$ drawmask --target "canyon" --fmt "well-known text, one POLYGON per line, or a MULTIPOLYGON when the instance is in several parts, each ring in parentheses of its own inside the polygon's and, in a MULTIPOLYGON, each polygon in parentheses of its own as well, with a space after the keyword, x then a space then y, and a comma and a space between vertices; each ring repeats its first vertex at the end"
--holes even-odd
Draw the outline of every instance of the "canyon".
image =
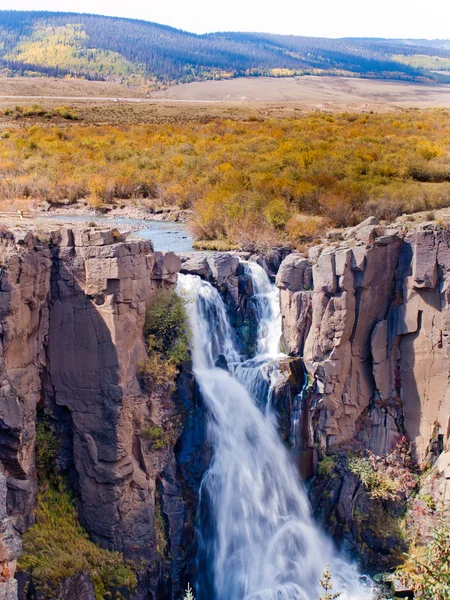
MULTIPOLYGON (((0 235, 0 468, 0 599, 16 600, 15 560, 20 556, 20 538, 34 523, 38 489, 36 467, 36 430, 39 420, 49 423, 58 441, 56 469, 65 476, 74 497, 79 520, 94 542, 110 550, 117 550, 137 566, 138 584, 131 597, 135 600, 180 599, 188 582, 197 580, 197 514, 201 484, 214 452, 207 435, 207 410, 190 360, 182 365, 175 390, 144 387, 139 380, 139 367, 147 353, 143 334, 146 314, 160 290, 174 290, 179 276, 198 276, 219 292, 241 356, 249 359, 257 354, 259 318, 255 278, 245 264, 257 263, 276 284, 279 293, 283 357, 274 358, 283 377, 274 381, 269 367, 263 375, 278 422, 278 430, 307 486, 314 517, 334 538, 337 545, 360 562, 361 568, 371 574, 397 566, 405 543, 394 530, 401 516, 427 540, 436 514, 421 498, 430 497, 450 520, 450 403, 449 370, 450 232, 433 222, 412 226, 381 226, 372 218, 321 245, 310 248, 308 254, 276 249, 263 256, 249 253, 155 252, 151 241, 129 241, 115 229, 62 227, 45 235, 4 229, 0 235), (406 486, 395 499, 373 499, 356 474, 347 468, 347 456, 368 451, 381 462, 395 452, 400 443, 411 443, 411 469, 419 483, 416 497, 406 486), (153 425, 168 433, 161 448, 148 443, 143 432, 153 425), (323 468, 333 460, 333 473, 323 468)), ((56 596, 62 600, 93 600, 95 596, 86 573, 82 582, 71 576, 61 582, 56 596)), ((18 598, 41 600, 31 572, 17 571, 18 598)))

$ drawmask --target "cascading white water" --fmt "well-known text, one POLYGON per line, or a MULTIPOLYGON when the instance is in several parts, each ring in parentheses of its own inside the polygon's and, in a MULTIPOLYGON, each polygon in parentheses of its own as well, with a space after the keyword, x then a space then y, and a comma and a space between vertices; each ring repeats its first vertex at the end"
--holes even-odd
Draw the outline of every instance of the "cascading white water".
MULTIPOLYGON (((233 343, 233 332, 227 321, 224 305, 218 291, 197 276, 180 275, 177 289, 186 299, 191 330, 194 373, 209 412, 208 435, 215 452, 210 467, 202 482, 200 504, 208 515, 207 524, 200 533, 206 550, 202 563, 210 572, 209 590, 199 589, 196 595, 203 600, 315 600, 320 596, 319 577, 329 562, 336 591, 342 592, 341 600, 365 600, 371 598, 371 592, 361 583, 356 569, 336 553, 331 542, 322 534, 313 521, 306 494, 290 457, 279 437, 273 415, 262 413, 245 387, 226 370, 214 367, 218 356, 223 353, 230 364, 240 359, 233 343)), ((280 337, 280 324, 277 333, 272 333, 269 312, 264 315, 262 310, 260 316, 267 323, 260 327, 260 352, 274 356, 279 351, 273 339, 280 337)), ((252 275, 259 270, 252 266, 248 269, 252 275)), ((254 279, 255 290, 258 294, 258 284, 254 279)))
POLYGON ((258 320, 258 332, 257 353, 260 355, 268 355, 274 357, 279 353, 279 348, 281 332, 281 317, 278 293, 276 286, 272 285, 264 269, 256 263, 252 262, 244 262, 244 272, 250 276, 253 282, 254 294, 253 299, 255 303, 258 320))

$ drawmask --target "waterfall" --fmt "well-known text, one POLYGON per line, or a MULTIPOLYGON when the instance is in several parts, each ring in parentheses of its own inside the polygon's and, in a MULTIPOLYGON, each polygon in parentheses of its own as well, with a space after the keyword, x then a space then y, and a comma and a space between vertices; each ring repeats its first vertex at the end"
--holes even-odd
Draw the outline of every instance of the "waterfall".
POLYGON ((273 357, 279 354, 279 348, 281 333, 281 317, 278 293, 276 286, 272 285, 264 269, 256 263, 252 262, 244 262, 244 270, 251 278, 253 283, 254 293, 252 300, 255 304, 258 321, 258 334, 257 353, 261 355, 269 355, 273 357))
MULTIPOLYGON (((372 597, 370 591, 361 584, 356 568, 343 559, 313 521, 307 495, 289 454, 279 437, 274 416, 270 411, 262 412, 254 398, 231 372, 214 366, 221 353, 229 363, 238 362, 239 358, 221 297, 211 285, 192 275, 179 275, 177 290, 186 300, 191 331, 194 374, 209 413, 208 436, 214 452, 210 467, 204 477, 200 491, 199 513, 200 579, 197 597, 201 600, 316 600, 320 595, 319 578, 329 563, 335 590, 341 592, 341 600, 364 600, 372 597)), ((275 293, 263 281, 258 266, 247 263, 246 268, 252 277, 259 307, 258 351, 270 357, 277 355, 281 329, 275 293)), ((253 359, 252 370, 265 369, 266 361, 260 356, 253 359)))

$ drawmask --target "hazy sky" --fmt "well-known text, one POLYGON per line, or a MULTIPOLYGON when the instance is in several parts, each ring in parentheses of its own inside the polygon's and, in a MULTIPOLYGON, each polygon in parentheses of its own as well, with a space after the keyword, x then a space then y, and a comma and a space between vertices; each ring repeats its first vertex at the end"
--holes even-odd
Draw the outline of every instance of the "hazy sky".
POLYGON ((0 0, 1 9, 60 10, 137 18, 169 25, 198 33, 217 31, 258 31, 304 35, 335 37, 347 36, 376 37, 441 38, 450 39, 450 0, 349 0, 223 0, 216 2, 208 0, 84 0, 51 0, 0 0))

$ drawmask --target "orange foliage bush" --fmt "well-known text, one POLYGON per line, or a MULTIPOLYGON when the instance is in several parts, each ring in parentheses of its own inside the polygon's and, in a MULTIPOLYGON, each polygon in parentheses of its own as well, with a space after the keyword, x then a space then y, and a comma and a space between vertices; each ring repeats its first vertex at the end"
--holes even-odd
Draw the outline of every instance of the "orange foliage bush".
POLYGON ((236 121, 221 119, 198 123, 90 127, 75 125, 65 128, 34 126, 28 129, 12 129, 0 142, 0 201, 26 198, 56 202, 86 198, 97 208, 120 199, 149 198, 160 204, 175 205, 193 210, 192 231, 203 240, 226 240, 241 246, 293 242, 313 236, 314 222, 305 225, 296 215, 321 216, 332 226, 349 226, 371 214, 390 220, 405 211, 426 210, 450 205, 450 120, 445 110, 411 111, 389 114, 349 114, 331 115, 316 113, 295 118, 236 121))

